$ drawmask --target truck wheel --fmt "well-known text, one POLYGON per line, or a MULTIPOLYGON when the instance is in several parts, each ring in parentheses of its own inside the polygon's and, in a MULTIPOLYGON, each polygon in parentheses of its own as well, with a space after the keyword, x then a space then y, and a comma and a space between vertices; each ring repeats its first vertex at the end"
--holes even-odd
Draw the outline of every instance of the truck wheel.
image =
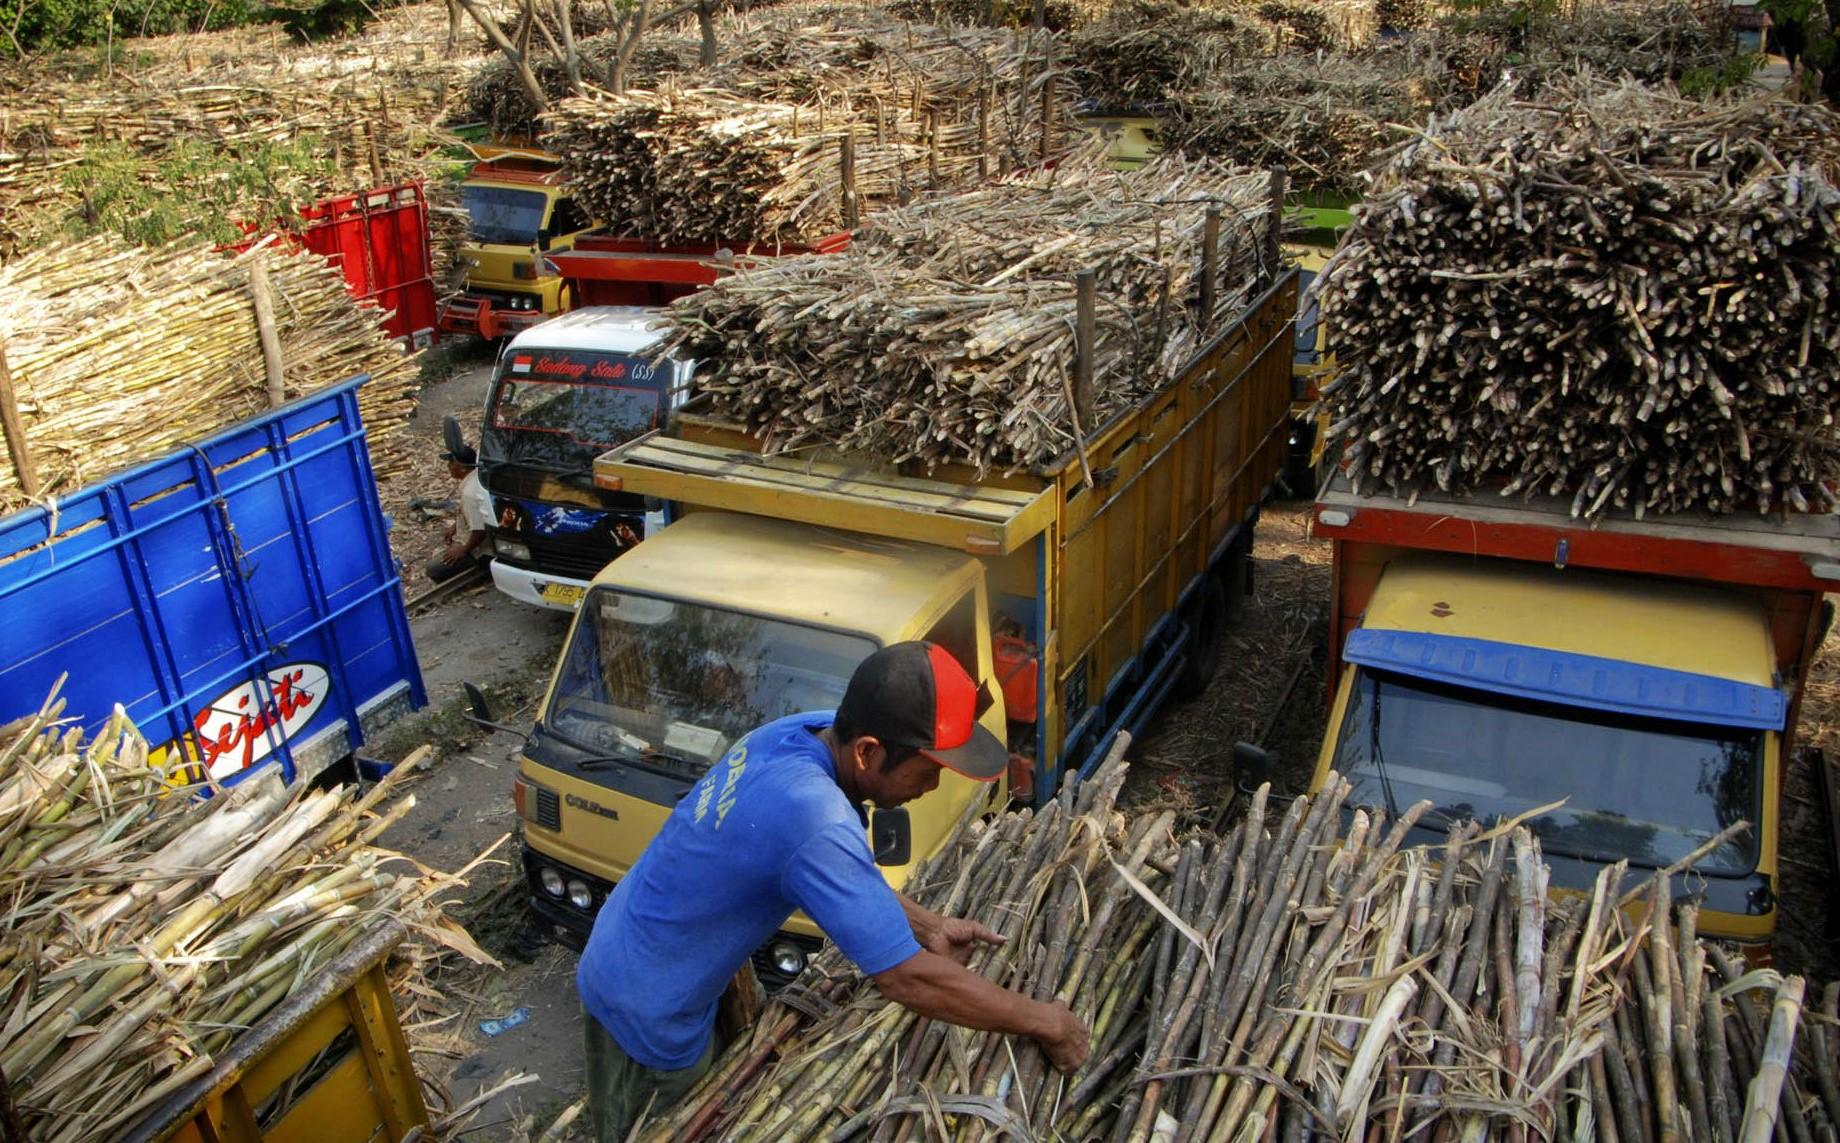
POLYGON ((1247 600, 1252 588, 1252 565, 1249 539, 1241 545, 1234 547, 1221 562, 1217 570, 1217 576, 1224 594, 1225 620, 1228 625, 1236 625, 1244 620, 1247 608, 1247 600))
POLYGON ((1318 474, 1313 459, 1318 424, 1312 419, 1292 421, 1289 445, 1283 475, 1283 481, 1292 499, 1309 499, 1314 497, 1318 487, 1318 474))
POLYGON ((1204 583, 1192 605, 1188 620, 1192 629, 1192 636, 1187 654, 1177 677, 1175 692, 1180 699, 1192 699, 1203 693, 1217 672, 1228 622, 1228 607, 1226 592, 1217 580, 1210 579, 1204 583))

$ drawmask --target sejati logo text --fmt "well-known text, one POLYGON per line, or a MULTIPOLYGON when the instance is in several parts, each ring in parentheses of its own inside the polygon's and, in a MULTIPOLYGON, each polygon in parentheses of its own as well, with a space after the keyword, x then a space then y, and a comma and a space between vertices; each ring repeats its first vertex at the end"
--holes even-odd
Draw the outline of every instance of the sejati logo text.
POLYGON ((213 777, 220 778, 246 768, 270 755, 277 745, 308 724, 329 696, 330 682, 327 670, 318 663, 300 662, 277 667, 268 673, 266 689, 250 681, 230 690, 199 712, 193 724, 200 759, 213 777))

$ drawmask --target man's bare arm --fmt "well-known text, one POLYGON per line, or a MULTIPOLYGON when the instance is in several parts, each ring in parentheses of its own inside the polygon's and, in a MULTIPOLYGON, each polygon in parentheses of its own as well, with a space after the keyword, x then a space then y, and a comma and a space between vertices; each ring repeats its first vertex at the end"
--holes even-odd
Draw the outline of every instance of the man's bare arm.
POLYGON ((1028 1036, 1040 1044, 1057 1070, 1072 1072, 1091 1054, 1087 1029, 1063 1002, 1038 1002, 985 979, 946 956, 925 950, 872 978, 883 995, 918 1014, 972 1029, 1028 1036))

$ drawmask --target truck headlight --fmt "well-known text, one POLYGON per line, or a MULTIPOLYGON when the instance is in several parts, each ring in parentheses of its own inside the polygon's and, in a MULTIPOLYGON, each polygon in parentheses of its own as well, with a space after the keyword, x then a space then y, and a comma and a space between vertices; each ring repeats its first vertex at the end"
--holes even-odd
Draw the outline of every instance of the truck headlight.
POLYGON ((498 554, 507 558, 523 562, 529 562, 531 558, 530 548, 522 542, 502 540, 495 541, 495 549, 498 554))
POLYGON ((592 907, 593 897, 589 886, 582 879, 570 879, 567 884, 568 898, 570 902, 580 909, 586 910, 592 907))
POLYGON ((539 880, 545 892, 554 898, 563 898, 565 890, 564 880, 559 872, 551 867, 545 866, 540 870, 539 880))
POLYGON ((806 965, 806 952, 799 946, 789 941, 776 941, 768 949, 769 957, 776 970, 788 977, 794 977, 801 973, 806 965))

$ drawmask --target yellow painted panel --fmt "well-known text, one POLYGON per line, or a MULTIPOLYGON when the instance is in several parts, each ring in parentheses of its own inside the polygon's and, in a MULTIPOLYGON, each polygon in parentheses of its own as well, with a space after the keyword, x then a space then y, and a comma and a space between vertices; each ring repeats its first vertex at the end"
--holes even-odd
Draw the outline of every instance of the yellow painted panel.
POLYGON ((270 1126, 263 1136, 266 1143, 326 1143, 337 1140, 367 1141, 383 1135, 378 1129, 385 1121, 361 1054, 355 1051, 347 1054, 325 1074, 293 1106, 281 1121, 270 1126))
POLYGON ((265 1055, 253 1062, 243 1073, 240 1082, 254 1104, 260 1104, 310 1062, 349 1024, 341 1004, 328 1002, 265 1055))
POLYGON ((1572 569, 1500 562, 1483 567, 1464 559, 1413 555, 1396 558, 1386 569, 1367 608, 1364 626, 1392 630, 1421 631, 1626 661, 1766 686, 1773 685, 1775 659, 1762 606, 1751 596, 1707 587, 1572 569))

